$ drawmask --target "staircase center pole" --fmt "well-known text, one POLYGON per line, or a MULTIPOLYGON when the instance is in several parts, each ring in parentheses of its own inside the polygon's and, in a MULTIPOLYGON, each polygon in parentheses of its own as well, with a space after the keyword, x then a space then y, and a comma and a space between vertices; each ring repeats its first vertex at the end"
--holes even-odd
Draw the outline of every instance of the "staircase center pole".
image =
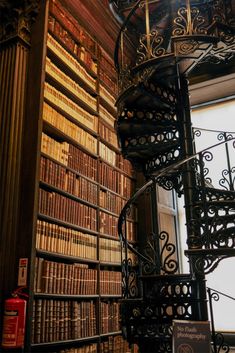
MULTIPOLYGON (((192 131, 191 122, 190 106, 189 97, 188 86, 188 82, 185 76, 181 75, 178 69, 178 104, 177 111, 178 119, 180 123, 181 127, 180 139, 183 154, 182 158, 186 158, 191 156, 194 152, 192 131)), ((192 222, 194 218, 193 202, 195 185, 196 187, 195 173, 192 166, 192 162, 190 160, 185 166, 183 172, 184 195, 185 199, 185 206, 186 222, 188 238, 187 240, 189 249, 198 248, 198 235, 197 235, 194 227, 192 227, 192 222)))
MULTIPOLYGON (((188 236, 187 239, 188 249, 196 249, 200 248, 200 230, 195 227, 194 219, 195 219, 193 203, 195 199, 196 181, 195 170, 192 161, 190 161, 185 165, 182 176, 184 188, 185 206, 185 211, 187 232, 188 236)), ((178 69, 178 83, 177 87, 178 93, 178 105, 177 112, 179 120, 181 124, 181 140, 183 155, 183 159, 193 155, 194 151, 192 131, 191 115, 189 98, 188 83, 187 78, 180 74, 178 69)), ((208 311, 206 301, 206 287, 204 274, 199 274, 195 271, 194 264, 194 256, 190 256, 189 259, 190 271, 197 283, 195 293, 192 293, 192 297, 197 298, 198 302, 194 308, 194 316, 196 320, 208 320, 208 311)))

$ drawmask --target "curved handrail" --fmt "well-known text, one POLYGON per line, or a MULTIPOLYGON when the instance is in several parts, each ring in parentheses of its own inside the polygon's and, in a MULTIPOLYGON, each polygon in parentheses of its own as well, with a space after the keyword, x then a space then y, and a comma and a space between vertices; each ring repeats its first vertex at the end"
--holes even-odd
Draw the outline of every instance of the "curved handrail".
MULTIPOLYGON (((233 11, 226 10, 227 8, 224 0, 223 0, 224 6, 220 8, 222 12, 221 17, 218 13, 218 10, 214 0, 184 0, 184 6, 186 10, 186 18, 184 18, 180 12, 182 2, 177 2, 172 0, 165 3, 172 3, 175 7, 167 13, 172 19, 172 32, 169 38, 175 38, 178 36, 184 38, 185 36, 199 36, 202 40, 201 36, 205 36, 203 40, 207 42, 208 38, 211 45, 221 40, 227 45, 225 38, 221 35, 223 32, 218 31, 217 27, 225 28, 229 27, 229 33, 235 34, 235 29, 229 24, 234 15, 233 11), (195 5, 199 7, 205 7, 206 3, 211 9, 205 9, 202 14, 196 16, 193 21, 192 17, 193 9, 195 5), (179 28, 174 28, 177 23, 179 24, 179 28), (223 17, 223 21, 218 19, 223 17), (199 21, 199 17, 203 19, 199 21), (174 11, 174 19, 173 16, 173 9, 174 11)), ((149 0, 145 2, 144 0, 137 0, 124 20, 122 16, 118 16, 118 13, 113 10, 114 16, 118 19, 121 24, 121 27, 118 34, 115 46, 114 55, 114 61, 116 69, 120 74, 119 55, 121 34, 127 29, 127 25, 131 18, 135 13, 140 4, 146 4, 146 9, 150 3, 163 2, 163 0, 149 0)), ((145 19, 148 41, 150 40, 149 11, 146 10, 145 19)), ((165 52, 164 48, 160 48, 162 53, 156 56, 148 52, 148 59, 153 58, 161 58, 165 56, 165 52)), ((178 55, 178 51, 173 50, 173 43, 168 43, 168 39, 166 44, 169 49, 168 54, 178 55)), ((224 48, 222 45, 221 48, 213 54, 218 61, 220 61, 219 57, 216 56, 219 52, 224 53, 224 48)), ((193 58, 191 51, 189 53, 183 55, 188 55, 188 59, 193 58)), ((166 39, 166 33, 161 37, 161 41, 166 39)), ((113 0, 110 0, 110 6, 112 11, 113 0)), ((167 29, 169 30, 169 25, 167 25, 167 29)), ((140 45, 143 49, 143 43, 140 45)), ((155 29, 152 30, 156 34, 155 29)), ((154 14, 156 17, 156 10, 154 14)), ((149 41, 147 47, 150 44, 149 41)), ((195 38, 196 41, 199 40, 195 38)), ((196 54, 195 61, 197 56, 196 54)))
POLYGON ((202 128, 197 127, 193 127, 192 129, 193 131, 195 130, 204 131, 211 132, 222 133, 231 134, 235 134, 235 131, 229 131, 217 130, 202 128))
POLYGON ((230 296, 224 293, 209 287, 206 288, 208 289, 223 296, 227 298, 235 301, 235 297, 230 296))
POLYGON ((149 261, 149 259, 144 256, 144 255, 140 253, 128 242, 127 238, 123 236, 122 227, 124 220, 125 222, 127 212, 130 208, 131 204, 149 187, 158 179, 166 175, 170 172, 177 170, 181 166, 186 163, 198 156, 216 147, 229 142, 232 140, 235 148, 235 137, 233 138, 229 138, 228 140, 220 142, 206 148, 205 148, 198 152, 180 161, 161 170, 150 180, 146 183, 127 201, 122 210, 119 217, 118 222, 118 234, 121 242, 123 242, 129 250, 130 250, 136 255, 140 257, 145 261, 149 261))
POLYGON ((120 70, 118 56, 119 52, 120 42, 122 31, 123 33, 129 20, 135 12, 142 0, 138 0, 134 7, 131 9, 121 27, 116 40, 116 43, 114 51, 114 63, 117 71, 119 74, 120 70))

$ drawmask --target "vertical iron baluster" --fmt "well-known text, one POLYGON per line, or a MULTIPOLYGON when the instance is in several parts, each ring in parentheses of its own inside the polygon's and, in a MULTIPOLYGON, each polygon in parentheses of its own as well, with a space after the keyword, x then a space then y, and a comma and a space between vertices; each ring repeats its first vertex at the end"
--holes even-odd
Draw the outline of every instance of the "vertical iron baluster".
POLYGON ((148 0, 146 0, 145 3, 145 11, 146 27, 146 32, 147 48, 147 58, 150 59, 151 57, 151 53, 150 36, 150 28, 149 11, 149 4, 148 0))
POLYGON ((186 33, 190 35, 192 35, 193 30, 192 25, 191 10, 190 0, 186 0, 187 17, 187 28, 186 33))
POLYGON ((232 182, 231 168, 230 157, 229 152, 228 145, 227 141, 229 141, 229 139, 226 132, 224 134, 225 142, 226 140, 225 145, 225 146, 227 162, 228 169, 229 183, 229 189, 230 191, 234 191, 233 180, 232 182))
POLYGON ((213 344, 214 352, 215 353, 217 353, 216 338, 214 322, 213 310, 212 299, 211 289, 209 288, 207 288, 208 295, 209 301, 209 307, 211 322, 211 335, 213 344))

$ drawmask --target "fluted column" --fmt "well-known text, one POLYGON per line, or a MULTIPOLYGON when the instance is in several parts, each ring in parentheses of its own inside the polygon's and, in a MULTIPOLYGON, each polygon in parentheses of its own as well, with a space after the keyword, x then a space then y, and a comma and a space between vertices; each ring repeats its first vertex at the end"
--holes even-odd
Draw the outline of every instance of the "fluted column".
POLYGON ((18 225, 20 206, 19 202, 20 196, 20 186, 22 151, 22 139, 25 115, 27 74, 28 68, 28 60, 30 48, 30 29, 37 13, 38 1, 21 1, 16 2, 12 1, 2 1, 0 5, 1 18, 0 31, 0 285, 1 299, 13 289, 17 275, 17 260, 15 255, 17 247, 18 225))

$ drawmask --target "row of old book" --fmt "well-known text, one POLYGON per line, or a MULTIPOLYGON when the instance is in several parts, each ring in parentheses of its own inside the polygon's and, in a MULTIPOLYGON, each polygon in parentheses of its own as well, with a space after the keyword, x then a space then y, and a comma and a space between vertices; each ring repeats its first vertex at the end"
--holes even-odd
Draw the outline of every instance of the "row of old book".
POLYGON ((101 142, 99 142, 99 156, 113 166, 116 166, 116 159, 117 153, 108 147, 108 146, 101 142))
POLYGON ((100 309, 101 325, 100 332, 103 334, 111 332, 115 332, 120 331, 120 319, 121 321, 120 312, 120 303, 114 302, 101 302, 100 305, 100 309))
POLYGON ((84 337, 91 337, 97 335, 95 302, 93 300, 87 301, 71 301, 65 300, 43 299, 35 299, 33 304, 32 325, 31 324, 32 330, 32 343, 40 343, 60 341, 83 338, 84 337))
POLYGON ((118 223, 118 217, 112 215, 101 211, 99 211, 99 232, 103 234, 110 235, 117 238, 118 236, 118 231, 117 227, 118 223))
MULTIPOLYGON (((82 80, 86 82, 86 84, 90 86, 95 92, 96 90, 97 84, 97 80, 90 74, 84 66, 80 64, 80 62, 63 47, 52 35, 48 33, 47 38, 47 47, 59 58, 77 75, 82 78, 82 80)), ((80 46, 80 55, 79 59, 83 61, 82 59, 83 51, 86 49, 82 46, 80 46)))
POLYGON ((100 276, 99 282, 100 290, 100 294, 103 295, 121 295, 122 293, 122 273, 117 271, 100 270, 99 276, 100 276))
POLYGON ((118 95, 118 86, 117 73, 112 60, 106 55, 105 51, 101 48, 101 54, 99 58, 99 80, 106 86, 108 90, 112 95, 115 99, 118 95))
POLYGON ((97 51, 97 47, 96 43, 83 28, 73 21, 72 17, 68 17, 68 13, 61 15, 64 11, 60 6, 58 2, 56 4, 55 2, 50 4, 50 15, 48 23, 49 31, 59 40, 65 45, 66 49, 72 52, 77 59, 82 61, 87 67, 95 73, 97 73, 97 63, 94 56, 97 51), (90 49, 92 52, 91 54, 90 49), (56 19, 59 18, 59 20, 56 19))
POLYGON ((59 142, 52 138, 43 132, 42 136, 41 149, 42 153, 47 155, 66 166, 70 167, 72 169, 96 181, 98 180, 104 186, 122 196, 128 199, 131 195, 133 190, 132 183, 132 179, 115 169, 111 166, 105 163, 101 162, 99 164, 99 178, 97 174, 98 166, 98 160, 90 156, 77 148, 71 144, 67 142, 59 142))
MULTIPOLYGON (((101 211, 99 211, 99 232, 102 234, 108 235, 112 236, 116 238, 118 237, 118 217, 101 211)), ((131 221, 127 220, 126 223, 126 228, 125 232, 126 232, 127 239, 133 241, 135 238, 135 223, 131 221)))
POLYGON ((121 272, 116 271, 100 270, 99 274, 100 278, 98 286, 97 279, 97 269, 89 268, 87 264, 76 263, 74 264, 69 264, 46 260, 46 259, 39 257, 35 257, 34 292, 38 293, 53 294, 82 295, 96 295, 99 291, 101 295, 121 295, 121 289, 122 277, 121 272))
POLYGON ((94 55, 98 56, 100 62, 99 73, 100 78, 109 88, 114 96, 118 94, 116 72, 111 61, 107 57, 101 48, 97 48, 97 46, 93 39, 79 26, 79 28, 77 25, 69 26, 73 32, 73 36, 66 30, 64 26, 68 26, 69 22, 67 18, 66 24, 62 25, 61 22, 56 20, 56 13, 58 10, 53 12, 54 16, 50 14, 49 21, 49 29, 52 34, 61 42, 62 42, 66 49, 73 53, 73 56, 84 63, 86 67, 93 71, 95 73, 97 73, 97 63, 95 59, 91 54, 86 48, 87 47, 92 51, 94 55), (77 35, 74 37, 74 33, 77 35), (74 38, 76 37, 76 41, 74 38))
POLYGON ((112 77, 107 71, 104 67, 103 68, 101 63, 99 71, 99 79, 102 83, 108 87, 111 93, 114 97, 117 97, 118 93, 118 88, 116 74, 115 77, 112 77))
MULTIPOLYGON (((47 82, 44 82, 44 98, 53 105, 60 109, 64 115, 69 114, 72 118, 86 126, 92 130, 97 132, 97 114, 93 114, 93 110, 84 109, 78 104, 73 101, 60 91, 47 82)), ((83 104, 84 108, 90 107, 83 104)))
MULTIPOLYGON (((56 104, 57 108, 63 111, 65 116, 67 112, 73 119, 87 128, 88 128, 96 133, 98 132, 98 119, 96 115, 92 115, 67 97, 62 93, 48 83, 45 83, 45 97, 52 105, 56 104)), ((111 138, 109 134, 113 132, 114 127, 115 123, 115 117, 108 112, 102 105, 99 105, 99 116, 113 129, 106 130, 105 134, 107 141, 117 147, 116 135, 111 134, 111 138)), ((50 106, 44 102, 44 105, 47 105, 47 109, 48 110, 44 109, 44 118, 53 125, 55 125, 60 116, 63 116, 50 106)), ((126 164, 126 173, 131 168, 131 164, 120 155, 119 156, 120 160, 117 164, 117 167, 119 167, 119 163, 123 163, 126 164)), ((62 124, 66 124, 64 120, 62 124)), ((102 130, 100 133, 102 137, 102 130)))
POLYGON ((74 229, 64 227, 57 224, 51 223, 38 219, 37 222, 36 245, 36 249, 75 257, 79 257, 93 260, 97 260, 97 237, 92 235, 81 232, 74 229))
POLYGON ((113 193, 108 190, 104 189, 100 189, 99 192, 99 206, 102 208, 104 208, 118 215, 119 215, 126 202, 126 200, 118 195, 113 193))
MULTIPOLYGON (((40 165, 40 180, 57 188, 67 192, 91 203, 94 205, 98 205, 98 185, 92 181, 68 169, 64 166, 59 164, 52 160, 44 156, 41 156, 40 165)), ((111 192, 109 190, 101 189, 99 192, 99 203, 100 207, 104 208, 118 215, 119 215, 122 209, 126 202, 126 200, 118 195, 111 192)), ((132 218, 136 218, 133 214, 132 218)))
MULTIPOLYGON (((80 111, 81 109, 79 106, 75 107, 73 102, 71 103, 72 107, 70 107, 70 103, 69 99, 60 92, 53 87, 49 83, 45 83, 45 97, 55 105, 62 109, 65 113, 69 113, 73 118, 75 115, 77 120, 79 116, 80 122, 84 125, 97 131, 97 116, 92 116, 84 110, 82 116, 80 111), (89 117, 89 124, 86 123, 89 117), (72 108, 73 112, 70 112, 72 108)), ((100 142, 99 147, 101 157, 109 163, 118 168, 123 169, 130 173, 132 169, 131 168, 129 162, 124 162, 122 156, 100 142), (125 168, 122 167, 125 165, 125 168)), ((62 131, 68 129, 71 131, 71 123, 60 114, 56 110, 45 104, 44 107, 44 114, 45 120, 55 125, 60 130, 62 124, 62 131)), ((91 152, 95 154, 97 153, 97 145, 96 140, 94 137, 84 130, 75 128, 75 134, 78 135, 77 130, 82 131, 80 139, 81 139, 80 143, 86 142, 84 146, 91 152)), ((49 147, 47 146, 49 142, 42 146, 43 148, 43 152, 51 155, 54 151, 54 155, 58 153, 58 145, 55 143, 53 148, 53 141, 50 141, 49 147), (46 151, 50 148, 53 151, 51 152, 46 151)), ((68 146, 65 150, 68 157, 64 156, 64 162, 62 157, 61 163, 67 165, 69 159, 68 156, 68 146)), ((73 132, 72 132, 70 137, 74 137, 73 132)))
POLYGON ((98 107, 97 104, 97 97, 94 97, 88 92, 79 84, 68 76, 68 75, 61 70, 53 63, 49 57, 46 57, 46 73, 48 74, 54 79, 63 87, 65 88, 77 98, 84 102, 91 108, 96 112, 98 107))
POLYGON ((114 130, 106 124, 100 119, 99 124, 99 133, 100 137, 110 144, 114 146, 116 148, 118 148, 118 143, 116 131, 114 130))
MULTIPOLYGON (((70 78, 67 76, 52 63, 48 57, 47 59, 46 72, 50 74, 59 82, 68 89, 74 94, 77 89, 78 96, 88 104, 95 110, 97 110, 97 102, 96 98, 92 98, 83 88, 70 78)), ((96 91, 96 82, 78 62, 67 52, 53 37, 49 35, 48 40, 48 47, 61 59, 90 86, 96 91)), ((116 95, 114 92, 110 93, 110 89, 108 90, 101 84, 99 84, 99 94, 111 107, 115 107, 116 95)), ((104 74, 104 70, 102 76, 103 81, 106 85, 111 82, 112 88, 114 85, 114 80, 107 80, 108 76, 104 74)), ((81 57, 85 49, 83 46, 80 46, 80 57, 79 59, 83 61, 81 57)))
POLYGON ((97 210, 94 208, 60 194, 56 192, 48 191, 41 188, 39 190, 39 213, 53 218, 58 219, 64 222, 95 231, 97 231, 97 210))
POLYGON ((115 128, 115 125, 116 117, 110 113, 107 109, 100 104, 99 105, 99 116, 107 123, 113 128, 115 128))
MULTIPOLYGON (((99 250, 97 243, 97 237, 90 234, 84 233, 71 228, 64 227, 57 224, 48 222, 43 220, 37 220, 36 249, 53 253, 93 260, 98 260, 98 252, 99 254, 99 262, 121 264, 121 253, 122 251, 119 239, 115 240, 107 238, 99 238, 99 250)), ((133 262, 136 262, 135 255, 130 251, 128 255, 133 262)))
POLYGON ((116 109, 115 108, 116 97, 111 94, 110 91, 108 91, 101 83, 99 86, 99 91, 100 97, 104 99, 112 108, 112 109, 116 109))
MULTIPOLYGON (((36 249, 54 253, 94 260, 98 260, 97 249, 97 237, 90 234, 87 234, 79 231, 42 220, 37 220, 36 249)), ((121 264, 121 248, 120 241, 107 238, 99 238, 99 259, 101 262, 116 263, 121 264)), ((133 252, 128 255, 134 259, 133 252)))
POLYGON ((77 143, 83 146, 90 152, 96 155, 98 150, 97 144, 97 140, 96 138, 73 122, 69 120, 48 104, 44 101, 43 110, 43 120, 50 124, 64 134, 71 138, 77 143))
POLYGON ((100 171, 99 180, 102 185, 122 196, 129 199, 132 194, 133 190, 133 182, 131 178, 125 175, 111 166, 105 163, 100 163, 100 171))
POLYGON ((99 260, 102 262, 114 263, 121 264, 121 245, 119 240, 115 240, 104 238, 100 238, 99 241, 99 260))
MULTIPOLYGON (((74 140, 78 143, 83 146, 92 153, 97 154, 98 152, 98 146, 97 139, 89 133, 74 123, 67 119, 52 107, 48 104, 44 102, 43 109, 43 119, 50 124, 74 140)), ((117 153, 113 151, 100 141, 99 146, 99 155, 108 162, 116 167, 118 157, 117 153)), ((116 133, 105 125, 100 122, 99 125, 99 131, 100 135, 103 139, 111 144, 116 148, 118 147, 117 142, 117 138, 116 133)), ((49 149, 45 145, 45 150, 49 149)))
POLYGON ((53 294, 78 295, 97 295, 97 270, 89 268, 87 264, 68 264, 57 262, 47 260, 43 258, 36 257, 35 262, 34 292, 38 293, 53 294))
MULTIPOLYGON (((75 146, 67 142, 59 142, 52 138, 43 132, 42 136, 41 151, 64 165, 69 167, 74 170, 92 179, 97 181, 98 179, 97 171, 98 167, 98 160, 95 158, 84 152, 75 146)), ((118 170, 114 169, 113 167, 101 162, 100 165, 100 171, 99 180, 101 184, 119 194, 125 197, 129 197, 132 192, 132 181, 129 177, 118 170)))
POLYGON ((102 48, 101 49, 101 56, 99 57, 100 61, 100 65, 103 70, 111 77, 113 78, 113 79, 117 77, 116 70, 112 59, 110 59, 110 58, 102 48))
POLYGON ((41 155, 40 166, 40 180, 55 187, 71 194, 89 202, 94 205, 98 205, 98 185, 90 180, 79 175, 75 173, 61 165, 41 155))
MULTIPOLYGON (((102 234, 110 235, 114 237, 118 237, 118 231, 117 227, 118 223, 118 217, 99 210, 98 213, 96 208, 86 205, 80 202, 54 191, 49 191, 40 187, 39 194, 39 210, 40 214, 44 215, 49 216, 55 219, 59 219, 67 223, 82 227, 83 228, 90 229, 94 231, 98 231, 102 234), (97 216, 99 219, 99 227, 97 230, 97 216)), ((127 221, 127 233, 128 239, 133 239, 134 229, 134 223, 130 221, 127 221)))
MULTIPOLYGON (((100 238, 99 241, 99 260, 102 262, 112 263, 121 264, 121 259, 125 257, 124 252, 123 253, 124 249, 121 246, 121 244, 119 240, 113 240, 104 238, 100 238)), ((136 255, 128 249, 128 259, 134 264, 138 263, 137 262, 136 255)))

